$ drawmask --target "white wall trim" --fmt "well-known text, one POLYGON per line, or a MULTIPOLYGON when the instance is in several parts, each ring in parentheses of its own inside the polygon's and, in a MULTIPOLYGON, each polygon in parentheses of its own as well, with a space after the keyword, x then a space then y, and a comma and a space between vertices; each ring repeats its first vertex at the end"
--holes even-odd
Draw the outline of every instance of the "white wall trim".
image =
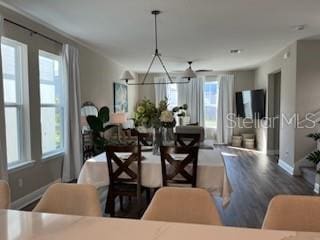
POLYGON ((280 159, 279 160, 278 165, 288 173, 291 175, 294 175, 294 168, 284 161, 280 159))
POLYGON ((11 203, 11 209, 16 209, 18 210, 23 208, 35 201, 39 199, 40 199, 43 194, 48 188, 51 185, 58 182, 61 182, 61 179, 57 179, 57 180, 36 190, 37 191, 32 192, 17 200, 11 203))
POLYGON ((319 183, 315 183, 314 186, 314 192, 318 194, 320 193, 320 184, 319 183))

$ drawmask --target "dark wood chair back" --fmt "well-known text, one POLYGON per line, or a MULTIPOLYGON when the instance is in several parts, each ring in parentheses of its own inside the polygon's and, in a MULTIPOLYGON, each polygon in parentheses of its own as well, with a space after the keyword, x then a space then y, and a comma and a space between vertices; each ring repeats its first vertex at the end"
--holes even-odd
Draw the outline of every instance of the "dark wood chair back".
POLYGON ((131 136, 137 136, 138 138, 138 144, 144 146, 152 146, 153 144, 153 134, 151 133, 142 133, 136 130, 137 129, 132 129, 131 132, 131 136))
POLYGON ((185 147, 199 146, 200 144, 200 140, 201 136, 200 134, 182 133, 175 133, 175 145, 177 146, 179 145, 185 147))
POLYGON ((107 161, 110 180, 110 188, 115 184, 120 183, 136 183, 139 187, 141 184, 141 146, 107 146, 106 149, 107 161), (128 153, 128 156, 125 157, 125 159, 121 159, 116 153, 128 153), (134 163, 134 167, 135 171, 130 168, 134 163), (114 166, 115 163, 116 169, 114 166))
POLYGON ((161 154, 161 162, 162 174, 163 186, 168 186, 168 184, 189 184, 193 187, 196 187, 197 173, 198 158, 198 154, 199 148, 197 147, 173 147, 161 146, 160 150, 161 154), (175 154, 180 154, 179 159, 174 157, 175 154), (182 160, 180 158, 181 155, 185 155, 182 160), (191 171, 188 169, 191 165, 192 168, 191 171))

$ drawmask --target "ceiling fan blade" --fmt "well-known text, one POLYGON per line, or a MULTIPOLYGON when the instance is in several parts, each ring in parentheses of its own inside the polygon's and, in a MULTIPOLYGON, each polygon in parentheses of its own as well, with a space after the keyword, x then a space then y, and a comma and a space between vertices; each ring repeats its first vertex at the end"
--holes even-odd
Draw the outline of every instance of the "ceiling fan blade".
POLYGON ((213 72, 213 70, 211 69, 199 69, 194 72, 198 73, 202 73, 209 72, 213 72))

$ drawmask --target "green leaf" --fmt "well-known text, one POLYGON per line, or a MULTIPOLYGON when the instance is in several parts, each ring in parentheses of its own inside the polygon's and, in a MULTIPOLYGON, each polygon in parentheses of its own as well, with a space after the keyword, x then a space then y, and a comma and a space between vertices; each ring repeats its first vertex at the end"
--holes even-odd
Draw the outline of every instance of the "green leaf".
POLYGON ((99 132, 103 131, 103 124, 99 117, 93 116, 87 116, 87 121, 90 127, 93 131, 97 131, 99 132))
POLYGON ((103 122, 101 123, 107 123, 109 120, 109 112, 110 112, 108 107, 103 107, 99 110, 98 114, 98 118, 103 122))
POLYGON ((315 151, 309 154, 306 158, 308 160, 312 162, 317 165, 320 161, 320 151, 318 150, 316 151, 315 151))

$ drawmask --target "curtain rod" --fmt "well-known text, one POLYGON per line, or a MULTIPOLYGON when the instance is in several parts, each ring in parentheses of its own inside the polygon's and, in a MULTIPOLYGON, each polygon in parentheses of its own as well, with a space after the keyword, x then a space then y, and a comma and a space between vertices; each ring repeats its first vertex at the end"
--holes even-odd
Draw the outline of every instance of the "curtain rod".
POLYGON ((33 34, 34 34, 38 35, 48 40, 58 44, 61 45, 63 45, 63 43, 48 36, 39 32, 35 31, 28 27, 24 26, 9 19, 5 18, 4 17, 4 21, 8 22, 8 23, 12 24, 29 31, 33 34))

